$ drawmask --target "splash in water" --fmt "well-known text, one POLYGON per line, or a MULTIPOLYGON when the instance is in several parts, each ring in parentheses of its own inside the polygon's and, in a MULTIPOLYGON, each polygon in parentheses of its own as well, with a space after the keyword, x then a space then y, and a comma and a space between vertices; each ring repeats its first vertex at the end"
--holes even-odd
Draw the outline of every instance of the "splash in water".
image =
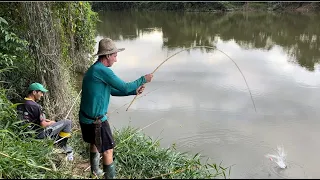
POLYGON ((272 161, 276 163, 279 167, 283 169, 287 167, 285 160, 286 154, 284 151, 284 148, 282 146, 278 146, 277 148, 278 152, 277 150, 277 155, 267 154, 266 157, 270 159, 272 161))

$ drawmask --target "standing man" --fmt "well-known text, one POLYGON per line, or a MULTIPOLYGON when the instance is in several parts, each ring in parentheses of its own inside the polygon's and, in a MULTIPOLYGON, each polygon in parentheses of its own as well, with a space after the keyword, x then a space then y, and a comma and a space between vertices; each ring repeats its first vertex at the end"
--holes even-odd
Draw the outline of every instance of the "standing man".
POLYGON ((57 145, 64 150, 64 152, 68 155, 68 159, 72 161, 72 148, 67 145, 67 141, 71 135, 72 121, 67 119, 56 122, 57 121, 47 119, 44 113, 41 105, 35 102, 40 100, 44 93, 48 91, 42 84, 38 83, 32 83, 28 88, 28 93, 26 98, 24 98, 24 103, 17 105, 17 109, 19 117, 27 122, 25 123, 30 123, 31 130, 36 130, 37 134, 36 138, 41 139, 49 137, 50 138, 54 138, 59 137, 57 145))
POLYGON ((83 78, 82 89, 82 95, 79 114, 79 117, 83 140, 88 143, 90 143, 90 157, 91 173, 101 177, 104 174, 105 179, 114 179, 116 174, 115 167, 113 160, 113 149, 115 145, 108 120, 107 114, 109 103, 110 95, 115 96, 126 96, 140 94, 144 91, 144 84, 149 82, 153 79, 153 74, 147 74, 132 82, 126 83, 117 76, 114 73, 110 68, 114 62, 117 62, 117 53, 124 50, 124 48, 117 48, 112 40, 106 37, 99 42, 98 53, 95 55, 98 56, 98 60, 88 69, 83 78), (103 156, 103 171, 99 168, 100 152, 103 156))

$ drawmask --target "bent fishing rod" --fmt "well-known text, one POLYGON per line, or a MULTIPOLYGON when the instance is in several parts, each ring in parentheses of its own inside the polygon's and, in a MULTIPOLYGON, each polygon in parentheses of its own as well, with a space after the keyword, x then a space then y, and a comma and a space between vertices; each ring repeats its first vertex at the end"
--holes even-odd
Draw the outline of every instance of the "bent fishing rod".
MULTIPOLYGON (((154 74, 161 66, 162 65, 166 62, 171 58, 180 53, 187 50, 197 48, 204 48, 215 49, 219 51, 225 55, 235 64, 237 68, 240 72, 245 82, 249 92, 253 105, 255 112, 257 112, 256 109, 255 103, 254 103, 251 91, 245 77, 242 72, 238 65, 237 64, 232 58, 222 51, 218 49, 214 46, 195 46, 193 47, 187 48, 180 51, 174 54, 167 58, 161 63, 156 67, 156 69, 150 74, 154 74)), ((128 110, 137 97, 138 95, 137 93, 127 108, 126 111, 128 111, 128 110)))
MULTIPOLYGON (((252 95, 251 91, 244 75, 239 67, 235 61, 229 56, 225 53, 214 46, 196 46, 188 48, 187 48, 177 52, 164 60, 163 62, 159 64, 156 68, 151 74, 154 74, 163 64, 176 55, 184 51, 196 48, 205 48, 214 49, 219 51, 228 57, 235 65, 241 74, 243 78, 248 89, 248 90, 251 100, 252 101, 255 112, 257 112, 256 109, 256 108, 252 95)), ((82 91, 83 90, 81 90, 78 95, 72 106, 69 111, 65 118, 65 119, 67 118, 76 102, 82 91)), ((138 95, 139 94, 137 94, 130 103, 126 110, 127 111, 136 99, 138 95)), ((56 143, 65 138, 62 138, 55 142, 56 143)))

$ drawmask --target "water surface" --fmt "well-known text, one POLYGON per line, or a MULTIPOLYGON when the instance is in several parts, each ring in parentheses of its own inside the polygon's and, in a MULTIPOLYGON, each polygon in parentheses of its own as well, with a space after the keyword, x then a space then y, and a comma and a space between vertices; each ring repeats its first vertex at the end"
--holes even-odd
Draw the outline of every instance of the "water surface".
POLYGON ((105 12, 100 15, 103 22, 99 25, 99 34, 97 42, 103 37, 109 37, 115 40, 118 47, 125 47, 125 51, 118 53, 118 61, 112 68, 117 75, 126 81, 132 81, 145 74, 150 73, 169 56, 183 49, 193 46, 215 46, 230 56, 239 66, 247 80, 257 109, 255 113, 247 87, 240 72, 229 58, 217 50, 198 48, 182 52, 170 59, 155 72, 153 81, 147 84, 143 97, 136 100, 127 112, 125 110, 133 97, 112 97, 110 105, 110 123, 117 128, 129 125, 138 128, 142 128, 155 121, 163 119, 142 131, 154 138, 160 138, 162 147, 174 146, 181 152, 187 151, 192 154, 199 153, 210 158, 212 162, 221 163, 225 166, 232 166, 231 178, 320 178, 318 154, 320 147, 319 138, 320 78, 320 16, 316 14, 231 13, 227 14, 156 12, 105 12), (269 153, 275 153, 276 145, 283 145, 287 153, 288 169, 282 170, 264 156, 269 153))

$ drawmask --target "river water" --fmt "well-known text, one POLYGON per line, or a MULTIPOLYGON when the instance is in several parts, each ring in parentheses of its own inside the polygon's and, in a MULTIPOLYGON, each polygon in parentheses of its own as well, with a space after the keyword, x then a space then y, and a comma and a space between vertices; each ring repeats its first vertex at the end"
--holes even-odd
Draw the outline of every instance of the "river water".
POLYGON ((240 72, 230 59, 220 51, 206 48, 196 48, 181 52, 164 63, 154 74, 153 82, 147 84, 142 97, 136 100, 127 112, 128 103, 135 97, 112 97, 109 108, 110 122, 113 127, 119 128, 130 125, 137 128, 142 128, 158 120, 159 121, 145 128, 143 132, 155 139, 161 139, 161 147, 168 147, 174 145, 178 151, 187 152, 193 155, 198 152, 213 162, 231 167, 231 178, 320 178, 318 153, 320 149, 319 137, 320 119, 320 92, 320 15, 316 14, 235 13, 222 14, 204 13, 149 12, 100 12, 102 22, 98 27, 99 34, 96 38, 97 42, 103 37, 111 37, 116 43, 117 47, 125 47, 125 51, 118 53, 118 60, 112 68, 119 77, 126 81, 132 81, 143 75, 151 72, 168 57, 181 50, 193 46, 214 46, 228 55, 237 63, 248 83, 256 107, 255 111, 247 86, 240 72), (274 154, 278 145, 282 145, 287 155, 287 169, 279 169, 276 164, 265 157, 267 153, 274 154))

